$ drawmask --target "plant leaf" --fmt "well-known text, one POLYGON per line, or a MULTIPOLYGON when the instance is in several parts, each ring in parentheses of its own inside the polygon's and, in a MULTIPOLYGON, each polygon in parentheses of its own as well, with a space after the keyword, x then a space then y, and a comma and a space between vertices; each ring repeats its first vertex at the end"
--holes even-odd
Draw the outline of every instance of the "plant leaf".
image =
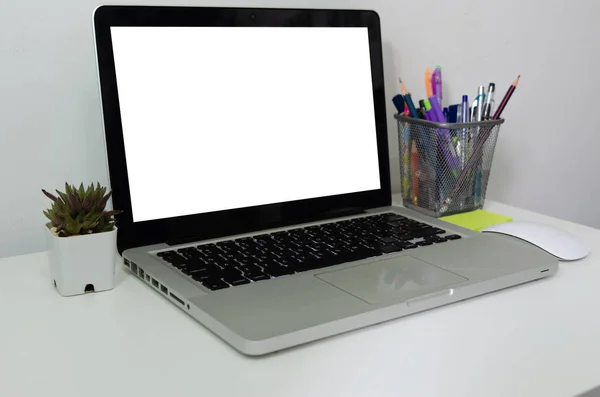
POLYGON ((42 188, 42 192, 49 198, 53 201, 55 202, 59 199, 58 198, 50 193, 43 189, 42 188))
POLYGON ((112 210, 110 211, 104 211, 103 215, 104 215, 105 218, 109 218, 114 216, 117 215, 121 214, 123 212, 120 210, 112 210))
POLYGON ((77 219, 68 219, 65 225, 65 229, 68 234, 71 235, 76 235, 80 234, 80 225, 77 219))
POLYGON ((54 217, 50 215, 51 214, 47 211, 43 211, 43 213, 51 222, 54 221, 54 217))
POLYGON ((68 194, 71 194, 69 193, 63 193, 57 190, 56 191, 59 196, 61 200, 56 201, 60 204, 66 204, 68 201, 68 194), (59 202, 62 200, 62 203, 59 202))
POLYGON ((68 195, 69 214, 70 212, 71 216, 77 216, 82 210, 82 204, 77 194, 73 193, 72 193, 68 195))
POLYGON ((108 200, 111 196, 112 195, 112 191, 110 191, 107 195, 102 198, 98 205, 98 210, 103 211, 105 208, 108 200))

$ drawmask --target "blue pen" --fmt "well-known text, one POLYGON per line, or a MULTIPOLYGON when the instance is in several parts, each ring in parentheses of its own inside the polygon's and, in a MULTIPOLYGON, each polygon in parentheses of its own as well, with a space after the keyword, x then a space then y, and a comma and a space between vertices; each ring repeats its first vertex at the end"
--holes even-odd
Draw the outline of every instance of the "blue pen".
MULTIPOLYGON (((468 154, 467 155, 468 128, 463 128, 461 132, 461 138, 460 136, 461 145, 460 162, 461 170, 464 168, 466 163, 468 154)), ((460 122, 464 123, 469 122, 469 108, 468 95, 463 95, 462 100, 461 112, 462 111, 460 122)))
POLYGON ((392 101, 397 110, 398 114, 401 115, 404 111, 404 101, 405 103, 403 96, 399 94, 398 94, 393 97, 392 101))

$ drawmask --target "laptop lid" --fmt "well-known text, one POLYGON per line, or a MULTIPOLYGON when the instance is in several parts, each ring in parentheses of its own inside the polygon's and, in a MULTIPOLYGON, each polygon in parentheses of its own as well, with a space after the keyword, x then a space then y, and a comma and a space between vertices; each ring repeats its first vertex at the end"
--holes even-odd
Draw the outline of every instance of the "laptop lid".
POLYGON ((118 251, 137 246, 166 242, 174 244, 272 228, 339 216, 391 204, 380 24, 375 11, 346 10, 266 9, 198 7, 100 6, 93 15, 102 108, 114 207, 125 211, 119 218, 118 251))

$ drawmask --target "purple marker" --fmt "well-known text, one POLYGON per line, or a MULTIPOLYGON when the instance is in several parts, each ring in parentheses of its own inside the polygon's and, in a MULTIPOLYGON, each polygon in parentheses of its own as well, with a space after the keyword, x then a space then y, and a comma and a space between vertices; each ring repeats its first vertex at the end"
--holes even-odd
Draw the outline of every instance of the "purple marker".
POLYGON ((434 113, 436 118, 436 121, 441 123, 445 123, 446 121, 444 117, 442 109, 438 101, 436 95, 429 97, 429 101, 431 105, 431 109, 434 113))
POLYGON ((428 121, 437 122, 437 119, 432 109, 425 111, 426 118, 428 121))
MULTIPOLYGON (((460 166, 458 157, 454 146, 448 129, 439 129, 439 134, 442 139, 443 143, 442 149, 446 153, 448 164, 453 168, 453 172, 457 172, 460 166)), ((430 112, 433 112, 433 116, 435 117, 435 121, 442 123, 446 122, 443 112, 439 104, 436 96, 431 96, 428 101, 431 106, 430 112)))
POLYGON ((442 78, 442 74, 441 67, 437 65, 432 75, 432 91, 438 102, 441 107, 442 104, 443 97, 442 78))

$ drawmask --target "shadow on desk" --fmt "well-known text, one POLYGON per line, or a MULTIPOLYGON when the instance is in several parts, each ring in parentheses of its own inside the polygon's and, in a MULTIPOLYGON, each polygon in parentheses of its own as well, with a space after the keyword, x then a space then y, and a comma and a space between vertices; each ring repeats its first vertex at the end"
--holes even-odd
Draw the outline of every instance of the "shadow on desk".
POLYGON ((598 387, 593 389, 578 396, 576 397, 600 397, 600 386, 598 387))

